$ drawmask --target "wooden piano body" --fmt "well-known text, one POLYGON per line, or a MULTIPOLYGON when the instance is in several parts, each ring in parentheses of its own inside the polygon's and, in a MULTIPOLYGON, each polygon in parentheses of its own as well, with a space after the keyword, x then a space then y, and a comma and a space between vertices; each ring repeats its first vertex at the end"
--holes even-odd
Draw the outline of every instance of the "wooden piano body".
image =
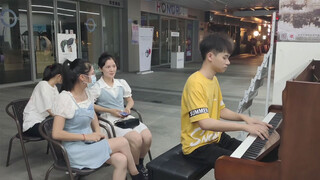
POLYGON ((216 180, 320 180, 320 81, 320 61, 313 61, 294 79, 286 82, 286 86, 283 92, 283 104, 282 108, 283 118, 280 135, 280 144, 278 156, 278 160, 271 162, 263 162, 252 160, 241 159, 224 156, 220 157, 216 162, 215 171, 215 176, 216 180))

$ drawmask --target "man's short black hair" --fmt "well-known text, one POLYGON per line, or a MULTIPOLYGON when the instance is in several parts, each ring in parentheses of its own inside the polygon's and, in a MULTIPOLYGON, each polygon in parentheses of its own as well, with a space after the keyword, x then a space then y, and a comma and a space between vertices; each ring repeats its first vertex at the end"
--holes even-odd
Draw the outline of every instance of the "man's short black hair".
POLYGON ((232 40, 227 34, 223 33, 214 33, 205 37, 200 44, 200 50, 203 60, 205 60, 207 53, 211 52, 211 51, 216 54, 223 52, 228 52, 226 53, 232 54, 234 48, 234 44, 232 40))

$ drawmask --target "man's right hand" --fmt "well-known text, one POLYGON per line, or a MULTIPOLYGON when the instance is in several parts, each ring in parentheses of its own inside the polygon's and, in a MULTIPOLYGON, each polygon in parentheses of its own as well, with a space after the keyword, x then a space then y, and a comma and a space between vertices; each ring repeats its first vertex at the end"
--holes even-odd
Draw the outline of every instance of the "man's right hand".
POLYGON ((268 139, 269 135, 269 131, 268 133, 269 127, 267 125, 257 124, 247 124, 247 128, 246 131, 253 135, 255 135, 259 136, 262 140, 267 139, 268 139))

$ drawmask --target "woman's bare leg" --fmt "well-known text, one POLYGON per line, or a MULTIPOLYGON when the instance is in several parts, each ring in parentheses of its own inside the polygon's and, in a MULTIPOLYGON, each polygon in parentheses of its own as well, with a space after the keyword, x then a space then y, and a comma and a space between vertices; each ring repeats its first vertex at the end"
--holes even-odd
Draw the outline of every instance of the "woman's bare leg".
POLYGON ((134 159, 135 164, 138 165, 139 163, 139 158, 141 153, 140 151, 142 147, 142 139, 141 135, 137 132, 136 131, 132 131, 128 133, 123 136, 128 140, 130 147, 132 155, 134 159))
POLYGON ((125 155, 127 159, 127 164, 129 172, 131 175, 135 175, 139 173, 136 167, 131 153, 129 144, 127 140, 123 137, 116 137, 118 138, 114 138, 108 139, 108 142, 113 153, 117 153, 117 152, 121 153, 125 155))
POLYGON ((144 158, 148 152, 151 146, 152 140, 152 135, 149 129, 146 129, 141 132, 142 141, 142 145, 140 153, 140 158, 144 158))
POLYGON ((107 163, 112 165, 114 166, 113 179, 114 180, 125 180, 127 171, 127 159, 125 155, 119 152, 115 152, 117 153, 112 153, 109 160, 108 159, 107 163))

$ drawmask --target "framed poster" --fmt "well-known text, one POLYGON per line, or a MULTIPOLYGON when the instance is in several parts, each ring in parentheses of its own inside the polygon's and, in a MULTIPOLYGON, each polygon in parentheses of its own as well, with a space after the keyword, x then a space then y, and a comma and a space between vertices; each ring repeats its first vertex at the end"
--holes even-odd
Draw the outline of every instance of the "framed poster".
POLYGON ((311 42, 320 42, 320 0, 294 0, 296 1, 290 0, 280 0, 279 5, 279 11, 278 32, 278 41, 290 41, 311 42))

